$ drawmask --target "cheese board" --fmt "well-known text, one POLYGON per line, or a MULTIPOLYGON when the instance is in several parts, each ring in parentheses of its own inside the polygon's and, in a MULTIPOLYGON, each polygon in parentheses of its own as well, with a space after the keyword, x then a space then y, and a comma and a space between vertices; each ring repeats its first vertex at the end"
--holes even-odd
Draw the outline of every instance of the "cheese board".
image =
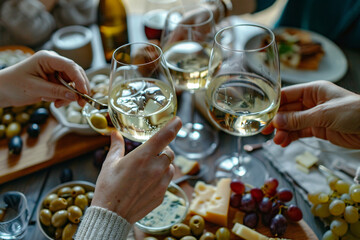
POLYGON ((0 139, 0 184, 23 176, 29 174, 57 163, 71 159, 96 149, 110 143, 110 137, 98 135, 88 136, 82 135, 71 132, 54 142, 49 144, 50 139, 54 133, 53 131, 59 124, 53 116, 50 116, 46 123, 42 125, 40 135, 36 138, 30 138, 27 133, 22 133, 21 136, 23 143, 22 152, 18 155, 13 155, 9 154, 7 139, 0 139))
MULTIPOLYGON (((303 219, 296 223, 289 223, 286 231, 282 238, 290 239, 295 240, 293 239, 312 240, 318 240, 318 237, 316 235, 303 219)), ((231 231, 236 221, 237 217, 237 212, 239 212, 237 209, 229 207, 228 219, 228 223, 227 228, 231 231)), ((135 239, 137 240, 141 240, 148 236, 153 236, 160 240, 165 239, 168 235, 162 235, 164 236, 156 235, 149 235, 144 233, 135 227, 134 231, 135 239)), ((187 183, 185 182, 180 184, 181 188, 185 191, 190 201, 192 200, 192 196, 195 189, 187 183)), ((272 237, 269 227, 262 225, 260 221, 256 229, 256 231, 268 237, 272 237)), ((211 223, 206 221, 205 227, 205 231, 215 233, 217 229, 221 227, 221 226, 211 223)), ((230 240, 243 239, 232 233, 231 234, 230 240)), ((188 214, 184 222, 187 225, 192 215, 188 214)))

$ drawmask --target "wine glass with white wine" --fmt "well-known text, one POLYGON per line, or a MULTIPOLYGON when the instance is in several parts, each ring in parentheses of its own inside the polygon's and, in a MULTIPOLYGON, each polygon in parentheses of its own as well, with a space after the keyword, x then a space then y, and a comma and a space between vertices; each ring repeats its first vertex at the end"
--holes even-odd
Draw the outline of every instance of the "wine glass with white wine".
POLYGON ((136 42, 121 46, 115 50, 112 58, 109 88, 109 98, 108 102, 110 118, 115 127, 120 131, 123 136, 137 142, 145 142, 176 115, 177 105, 175 90, 170 73, 165 63, 161 48, 154 44, 142 42, 136 42))
POLYGON ((241 141, 242 137, 256 135, 270 123, 279 108, 281 92, 280 67, 277 47, 274 34, 270 29, 259 25, 249 24, 242 24, 224 28, 216 34, 214 45, 211 55, 209 65, 210 70, 206 88, 206 100, 209 117, 220 129, 227 133, 238 137, 238 148, 234 155, 222 157, 217 163, 215 171, 215 177, 230 176, 234 178, 239 178, 246 182, 256 186, 262 185, 268 174, 264 165, 259 160, 244 153, 241 141), (221 65, 217 62, 220 57, 221 65), (214 64, 220 67, 214 68, 214 64))
MULTIPOLYGON (((193 104, 195 101, 195 93, 204 89, 208 73, 209 59, 215 33, 215 25, 212 12, 207 8, 201 5, 184 5, 170 10, 167 16, 161 39, 161 44, 168 67, 172 75, 177 90, 190 92, 193 104)), ((218 145, 218 131, 211 129, 206 123, 198 123, 194 121, 194 107, 189 105, 190 115, 190 122, 184 124, 171 146, 178 153, 186 157, 196 159, 204 158, 214 152, 218 145)))

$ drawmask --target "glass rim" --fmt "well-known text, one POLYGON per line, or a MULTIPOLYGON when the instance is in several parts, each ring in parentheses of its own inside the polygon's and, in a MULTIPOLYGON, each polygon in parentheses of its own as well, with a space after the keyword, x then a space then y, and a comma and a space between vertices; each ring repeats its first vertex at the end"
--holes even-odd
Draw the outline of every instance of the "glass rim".
POLYGON ((237 24, 231 26, 225 27, 221 29, 216 33, 214 38, 214 42, 222 48, 230 51, 241 53, 257 52, 263 50, 267 48, 271 45, 275 43, 275 35, 271 29, 267 27, 261 25, 255 24, 237 24), (271 42, 266 45, 262 47, 250 49, 235 49, 227 47, 223 45, 218 41, 218 37, 224 32, 230 29, 234 29, 238 27, 256 27, 260 29, 262 29, 268 32, 271 37, 271 42))
POLYGON ((15 193, 19 195, 20 195, 20 196, 24 202, 25 206, 25 207, 22 208, 15 217, 7 221, 0 221, 0 225, 5 225, 17 219, 26 211, 27 211, 28 207, 28 205, 26 197, 22 192, 16 191, 9 191, 5 192, 1 194, 0 195, 1 196, 2 196, 7 193, 15 193))
POLYGON ((123 66, 145 66, 151 64, 152 64, 157 61, 162 59, 163 55, 163 52, 161 48, 155 44, 148 42, 132 42, 123 45, 115 49, 112 55, 112 60, 113 60, 117 63, 123 66), (115 57, 116 52, 117 52, 121 49, 127 47, 131 46, 129 45, 149 45, 155 47, 158 51, 160 53, 158 57, 153 60, 149 62, 137 64, 130 63, 128 64, 117 60, 115 57))
POLYGON ((208 8, 200 4, 196 4, 195 6, 191 5, 187 4, 189 5, 183 5, 172 8, 169 11, 166 18, 166 21, 168 21, 171 23, 176 24, 180 26, 189 27, 196 27, 208 24, 209 23, 212 21, 214 21, 214 17, 212 11, 208 8), (195 7, 201 8, 205 10, 209 13, 209 17, 207 19, 200 23, 191 24, 187 24, 173 21, 169 18, 170 14, 175 13, 177 10, 182 9, 186 10, 189 9, 195 9, 195 7))

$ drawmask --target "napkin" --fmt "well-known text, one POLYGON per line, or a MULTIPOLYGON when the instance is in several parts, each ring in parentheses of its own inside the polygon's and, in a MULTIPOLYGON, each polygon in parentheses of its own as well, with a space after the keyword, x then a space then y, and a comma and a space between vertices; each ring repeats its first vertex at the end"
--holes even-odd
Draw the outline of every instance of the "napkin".
POLYGON ((295 157, 307 151, 316 156, 319 160, 318 164, 321 164, 332 170, 336 175, 349 182, 353 182, 354 179, 335 169, 334 168, 335 164, 346 164, 346 166, 351 168, 356 169, 360 166, 360 150, 355 150, 347 149, 334 145, 327 141, 315 138, 305 138, 300 140, 293 142, 288 146, 284 148, 273 143, 265 144, 264 148, 267 153, 267 157, 278 170, 293 180, 300 189, 299 189, 303 194, 317 192, 321 191, 327 193, 330 191, 327 181, 326 176, 315 166, 311 168, 308 174, 297 169, 295 165, 296 162, 295 157))

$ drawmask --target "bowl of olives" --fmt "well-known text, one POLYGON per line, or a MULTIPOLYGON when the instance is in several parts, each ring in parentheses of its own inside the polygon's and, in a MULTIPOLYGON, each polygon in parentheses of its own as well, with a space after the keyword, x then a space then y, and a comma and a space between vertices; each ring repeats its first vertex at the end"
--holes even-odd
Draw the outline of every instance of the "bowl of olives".
POLYGON ((95 189, 95 184, 85 181, 71 181, 59 185, 50 190, 41 200, 37 208, 37 225, 46 238, 50 240, 57 239, 72 239, 72 237, 75 233, 83 215, 86 210, 90 205, 95 189))
POLYGON ((136 227, 142 231, 149 234, 158 235, 168 234, 173 225, 183 222, 187 215, 189 207, 189 201, 185 192, 179 186, 172 182, 169 185, 164 197, 163 201, 160 205, 139 221, 135 223, 136 227))

